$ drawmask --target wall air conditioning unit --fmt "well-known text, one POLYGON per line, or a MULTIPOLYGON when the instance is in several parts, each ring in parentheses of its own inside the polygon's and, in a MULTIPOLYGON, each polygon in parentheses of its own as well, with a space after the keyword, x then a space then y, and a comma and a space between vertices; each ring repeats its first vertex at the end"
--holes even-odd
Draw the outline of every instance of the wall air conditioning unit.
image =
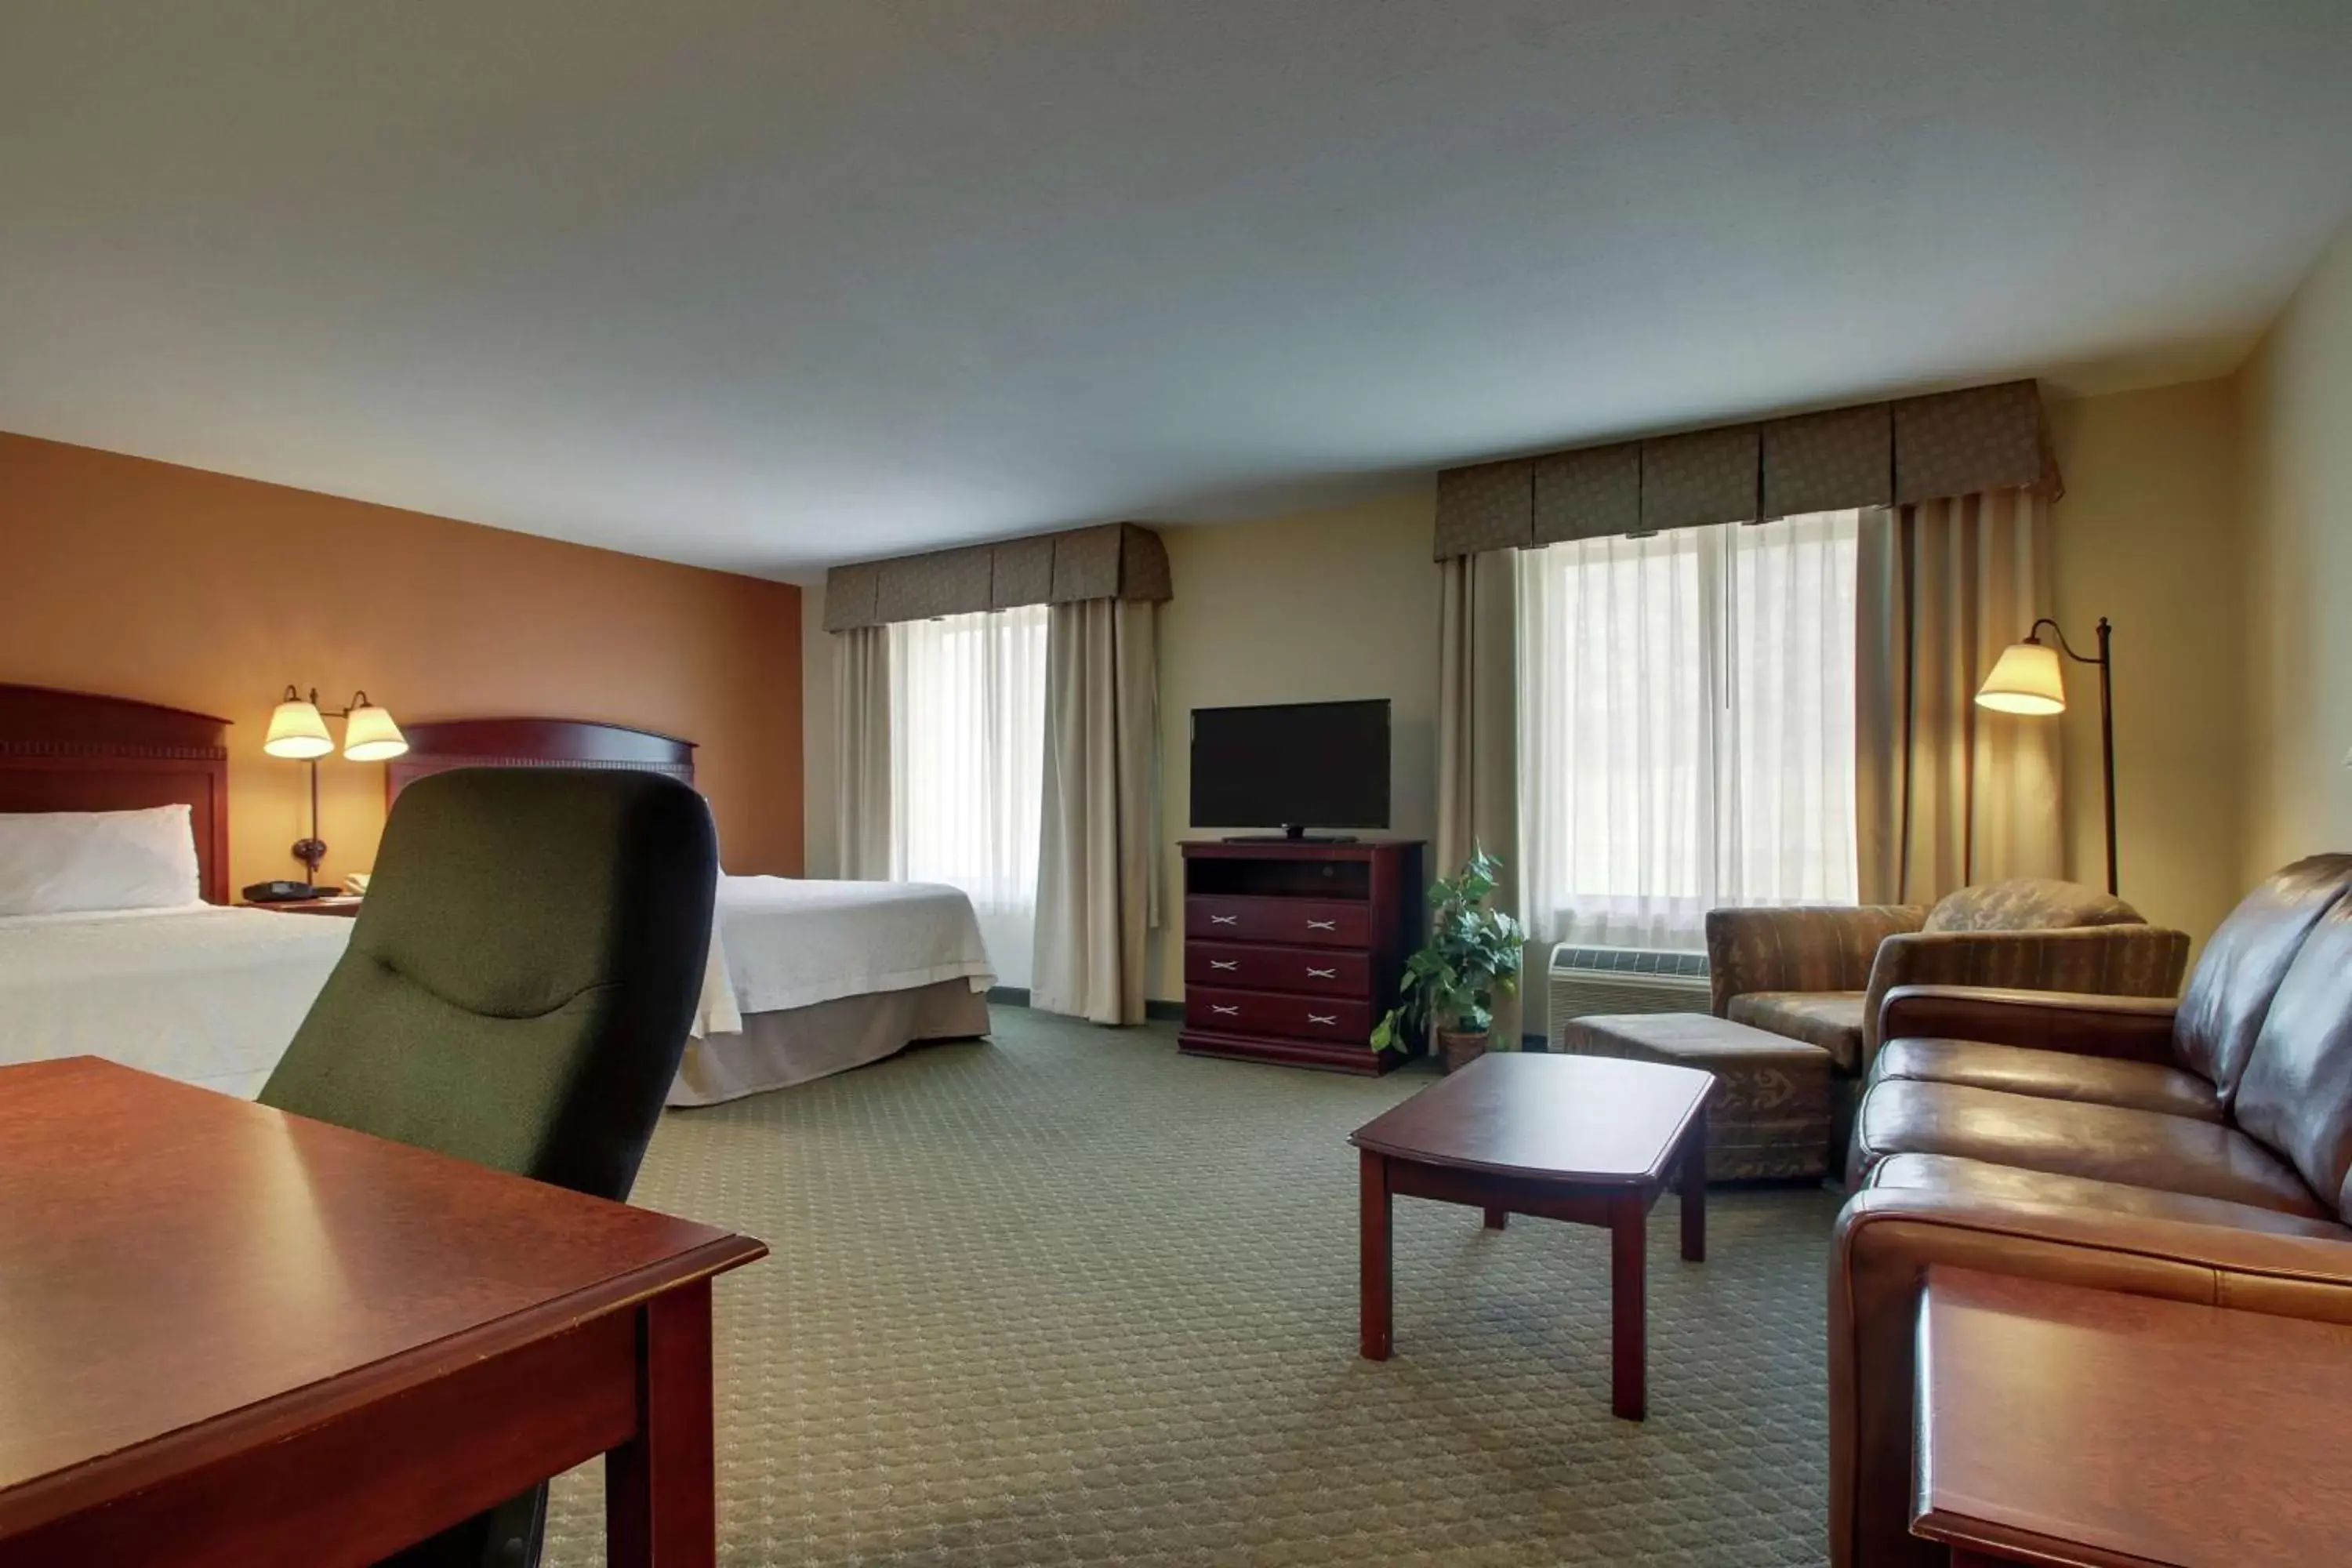
POLYGON ((1564 1051, 1563 1026, 1568 1020, 1590 1015, 1634 1013, 1708 1012, 1711 1005, 1708 963, 1704 952, 1672 952, 1560 943, 1553 948, 1549 965, 1549 1047, 1554 1053, 1564 1051))

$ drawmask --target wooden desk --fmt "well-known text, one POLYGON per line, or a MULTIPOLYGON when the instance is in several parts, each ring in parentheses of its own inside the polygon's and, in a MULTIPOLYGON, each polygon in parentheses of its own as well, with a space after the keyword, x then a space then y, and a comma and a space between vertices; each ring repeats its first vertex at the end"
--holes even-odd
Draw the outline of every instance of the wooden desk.
POLYGON ((1919 1321, 1917 1488, 1913 1533, 1951 1546, 1955 1568, 2014 1563, 2092 1568, 2284 1568, 2352 1562, 2352 1485, 2340 1460, 2344 1412, 2352 1406, 2352 1327, 1935 1267, 1931 1268, 1919 1321))
POLYGON ((1612 1412, 1636 1421, 1646 1415, 1646 1223, 1648 1213, 1669 1179, 1679 1173, 1682 1257, 1690 1262, 1705 1260, 1706 1100, 1716 1080, 1705 1071, 1620 1058, 1510 1053, 1484 1056, 1357 1130, 1349 1139, 1360 1150, 1360 1355, 1384 1361, 1391 1354, 1391 1199, 1400 1194, 1481 1207, 1488 1228, 1501 1229, 1512 1212, 1603 1227, 1612 1234, 1612 1412))
POLYGON ((606 1456, 611 1563, 710 1565, 715 1554, 709 1279, 765 1254, 761 1242, 478 1167, 88 1058, 0 1068, 0 1559, 14 1568, 95 1564, 367 1564, 601 1453, 606 1456))

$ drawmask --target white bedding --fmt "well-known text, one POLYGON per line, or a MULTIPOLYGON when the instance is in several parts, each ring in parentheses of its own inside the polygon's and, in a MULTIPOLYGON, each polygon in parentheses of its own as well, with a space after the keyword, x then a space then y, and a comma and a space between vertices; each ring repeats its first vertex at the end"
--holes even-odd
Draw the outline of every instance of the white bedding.
POLYGON ((950 980, 964 980, 975 993, 987 991, 996 980, 969 899, 958 889, 940 885, 722 876, 719 881, 710 961, 695 1031, 697 1037, 740 1032, 742 1015, 799 1008, 853 995, 912 989, 950 980))
MULTIPOLYGON (((242 1096, 256 1093, 281 1056, 350 939, 352 921, 203 905, 172 909, 0 917, 0 1066, 86 1053, 242 1096)), ((854 996, 915 990, 951 980, 983 994, 996 979, 970 903, 960 889, 934 885, 721 877, 709 960, 694 1033, 698 1037, 740 1035, 745 1014, 778 1013, 854 996)))
POLYGON ((0 917, 0 1065, 86 1053, 242 1096, 256 1093, 285 1049, 350 939, 351 921, 203 905, 170 909, 0 917))

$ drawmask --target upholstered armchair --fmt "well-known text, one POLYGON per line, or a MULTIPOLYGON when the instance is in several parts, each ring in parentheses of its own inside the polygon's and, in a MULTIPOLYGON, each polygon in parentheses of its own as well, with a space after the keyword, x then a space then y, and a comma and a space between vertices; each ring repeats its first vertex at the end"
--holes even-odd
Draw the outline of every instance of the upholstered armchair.
POLYGON ((1822 1047, 1843 1075, 1860 1075, 1877 1051, 1880 1006, 1889 990, 1900 985, 1952 984, 2137 996, 2173 997, 2181 983, 2189 942, 2184 932, 2148 925, 2132 906, 2110 895, 2063 880, 2021 879, 1959 889, 1934 905, 1725 909, 1709 911, 1706 923, 1714 1014, 1822 1047))

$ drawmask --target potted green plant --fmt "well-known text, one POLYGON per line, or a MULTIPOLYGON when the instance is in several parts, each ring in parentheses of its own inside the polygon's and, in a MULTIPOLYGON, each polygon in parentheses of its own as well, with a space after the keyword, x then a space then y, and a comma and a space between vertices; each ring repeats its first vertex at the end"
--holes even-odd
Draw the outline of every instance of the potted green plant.
POLYGON ((1422 1031, 1433 1032, 1442 1067, 1450 1073, 1488 1049, 1495 996, 1515 993, 1524 956, 1525 931, 1511 916, 1487 907, 1501 864, 1477 846, 1455 877, 1433 882, 1427 896, 1433 911, 1429 942, 1407 959, 1400 987, 1401 1004, 1383 1017, 1370 1038, 1375 1051, 1404 1050, 1422 1031))

